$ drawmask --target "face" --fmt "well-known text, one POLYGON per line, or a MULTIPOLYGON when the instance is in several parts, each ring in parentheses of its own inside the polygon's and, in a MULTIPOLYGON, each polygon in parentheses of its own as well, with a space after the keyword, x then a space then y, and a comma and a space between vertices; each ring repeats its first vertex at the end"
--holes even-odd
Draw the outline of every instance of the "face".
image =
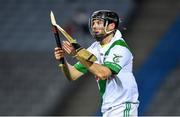
POLYGON ((97 41, 102 41, 106 35, 113 31, 114 31, 115 25, 114 23, 111 23, 107 25, 108 24, 105 24, 103 19, 95 19, 93 20, 92 20, 90 24, 92 25, 90 25, 91 27, 91 33, 97 41), (106 25, 108 26, 105 26, 106 25))
POLYGON ((104 35, 105 33, 104 20, 100 19, 97 19, 93 20, 91 25, 92 31, 93 34, 96 35, 104 35))

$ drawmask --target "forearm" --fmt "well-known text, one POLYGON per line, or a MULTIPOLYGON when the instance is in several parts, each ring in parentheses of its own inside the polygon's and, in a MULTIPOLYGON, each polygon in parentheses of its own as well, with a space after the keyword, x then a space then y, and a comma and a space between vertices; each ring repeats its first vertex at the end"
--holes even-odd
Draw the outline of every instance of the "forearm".
POLYGON ((76 57, 80 62, 82 64, 93 74, 101 79, 107 79, 112 73, 110 69, 102 65, 92 62, 90 62, 81 58, 77 57, 76 57))
POLYGON ((68 80, 73 81, 71 80, 76 80, 78 78, 83 74, 79 72, 75 69, 75 68, 66 61, 65 60, 65 64, 61 65, 59 65, 59 66, 61 70, 64 74, 68 80))
MULTIPOLYGON (((111 70, 108 68, 102 65, 94 63, 96 60, 97 59, 95 55, 94 55, 84 48, 80 48, 75 50, 72 45, 72 44, 68 42, 64 42, 63 47, 64 50, 69 54, 73 56, 78 60, 79 60, 81 64, 82 64, 93 74, 98 77, 102 79, 104 79, 108 78, 111 74, 111 70)), ((76 76, 76 75, 69 73, 68 72, 73 70, 67 70, 67 72, 66 72, 66 67, 62 67, 64 68, 63 71, 65 72, 66 76, 67 76, 74 79, 73 75, 74 76, 76 76)), ((72 66, 68 67, 67 68, 71 68, 72 69, 71 67, 72 66)), ((67 64, 66 66, 68 66, 67 64)))

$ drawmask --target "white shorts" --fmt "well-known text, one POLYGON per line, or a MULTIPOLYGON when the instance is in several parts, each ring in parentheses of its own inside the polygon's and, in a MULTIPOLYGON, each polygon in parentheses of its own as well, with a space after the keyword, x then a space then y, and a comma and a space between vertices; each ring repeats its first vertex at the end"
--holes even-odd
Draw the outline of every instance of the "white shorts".
POLYGON ((122 104, 117 106, 112 107, 103 113, 103 117, 130 117, 128 116, 133 117, 137 117, 138 115, 138 108, 139 104, 127 102, 127 103, 122 104))

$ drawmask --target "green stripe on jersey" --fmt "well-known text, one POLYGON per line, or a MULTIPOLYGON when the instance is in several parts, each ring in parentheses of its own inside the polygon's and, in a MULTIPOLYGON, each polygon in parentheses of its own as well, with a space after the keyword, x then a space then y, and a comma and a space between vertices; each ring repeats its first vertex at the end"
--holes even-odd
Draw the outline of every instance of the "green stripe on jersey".
POLYGON ((115 63, 106 61, 104 64, 104 66, 108 67, 112 72, 114 74, 118 74, 121 69, 121 66, 115 63))
POLYGON ((105 92, 106 87, 106 83, 107 79, 103 80, 100 79, 98 80, 99 88, 100 95, 102 98, 105 92))
POLYGON ((114 46, 119 45, 125 47, 130 50, 128 46, 125 41, 121 40, 118 40, 114 42, 106 52, 105 55, 108 55, 110 51, 114 46))
POLYGON ((129 117, 130 116, 131 104, 130 102, 126 102, 125 105, 126 103, 126 108, 123 113, 123 116, 125 117, 129 117))
POLYGON ((85 74, 86 73, 88 72, 87 68, 82 64, 79 62, 77 62, 74 66, 77 70, 85 74))

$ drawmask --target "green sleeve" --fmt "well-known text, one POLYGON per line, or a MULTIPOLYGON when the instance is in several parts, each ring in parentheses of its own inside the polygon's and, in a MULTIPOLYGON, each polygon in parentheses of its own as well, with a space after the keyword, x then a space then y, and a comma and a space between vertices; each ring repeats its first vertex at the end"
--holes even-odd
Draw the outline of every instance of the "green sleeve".
POLYGON ((118 74, 121 69, 121 66, 115 63, 111 62, 108 62, 108 61, 104 63, 104 66, 108 67, 112 72, 114 74, 118 74))
POLYGON ((86 73, 88 72, 87 68, 82 64, 80 62, 76 62, 78 63, 74 64, 74 67, 79 71, 85 74, 86 73))

